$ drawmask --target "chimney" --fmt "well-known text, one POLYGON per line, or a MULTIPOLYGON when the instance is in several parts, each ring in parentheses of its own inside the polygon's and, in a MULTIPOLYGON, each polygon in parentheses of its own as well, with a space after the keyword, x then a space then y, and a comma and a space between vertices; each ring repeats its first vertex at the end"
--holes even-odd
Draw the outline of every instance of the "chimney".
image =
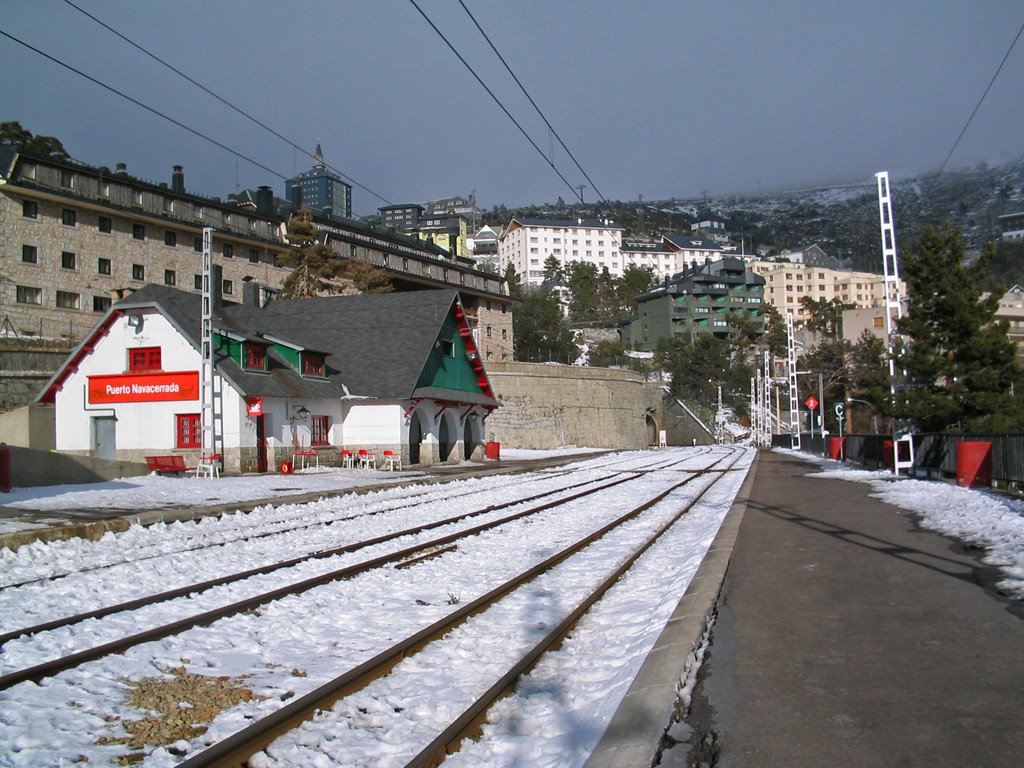
POLYGON ((257 308, 261 307, 260 298, 261 300, 261 287, 253 278, 246 276, 242 282, 242 304, 248 307, 257 308))
POLYGON ((185 187, 183 169, 182 165, 175 165, 172 169, 172 173, 171 188, 174 193, 181 194, 185 194, 185 187))
POLYGON ((116 168, 116 173, 124 176, 127 172, 127 167, 125 163, 117 163, 116 168))
POLYGON ((267 186, 261 186, 257 189, 256 196, 256 207, 257 213, 268 216, 273 215, 273 195, 271 187, 267 186))
POLYGON ((297 184, 292 186, 292 197, 291 195, 292 212, 297 212, 303 203, 302 187, 297 184))

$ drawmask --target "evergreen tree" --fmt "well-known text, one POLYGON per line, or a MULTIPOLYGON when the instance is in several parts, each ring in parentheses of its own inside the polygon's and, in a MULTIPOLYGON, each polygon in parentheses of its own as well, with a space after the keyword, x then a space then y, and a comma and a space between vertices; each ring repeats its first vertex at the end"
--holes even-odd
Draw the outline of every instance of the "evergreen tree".
POLYGON ((34 136, 31 132, 23 128, 18 121, 2 121, 0 125, 0 145, 11 146, 19 151, 45 158, 60 160, 67 160, 71 157, 64 148, 60 140, 54 137, 38 135, 34 136))
POLYGON ((573 335, 563 315, 558 299, 551 292, 541 291, 534 291, 527 294, 513 315, 514 347, 515 359, 523 361, 547 361, 568 362, 575 358, 578 351, 573 340, 573 335))
POLYGON ((651 290, 656 282, 653 268, 630 264, 623 271, 622 277, 618 281, 617 285, 618 305, 618 319, 623 319, 636 313, 637 309, 635 299, 651 290))
POLYGON ((509 295, 516 297, 522 295, 522 285, 517 272, 513 264, 510 261, 506 266, 503 274, 503 278, 508 287, 509 295))
POLYGON ((580 261, 573 261, 566 265, 566 281, 571 294, 570 315, 574 322, 591 322, 597 319, 599 314, 598 268, 593 264, 580 261))
POLYGON ((895 416, 912 419, 921 431, 1005 431, 1024 427, 1024 398, 1020 397, 1022 382, 1021 370, 1016 363, 1014 346, 1007 338, 1007 324, 993 321, 1000 293, 983 298, 980 285, 995 251, 990 245, 972 265, 965 264, 964 249, 959 233, 948 226, 942 229, 926 227, 908 257, 904 255, 903 270, 909 293, 909 313, 899 322, 899 331, 906 342, 897 362, 907 375, 895 402, 895 416))
POLYGON ((543 279, 546 281, 551 279, 561 272, 561 264, 557 257, 553 255, 549 255, 545 260, 543 266, 543 279))
POLYGON ((368 263, 352 258, 343 258, 329 246, 318 241, 318 230, 313 221, 311 210, 304 206, 289 220, 288 227, 289 239, 300 247, 285 252, 279 259, 280 266, 294 267, 292 273, 283 281, 280 293, 281 298, 307 298, 324 294, 341 293, 345 291, 345 281, 361 293, 385 293, 394 290, 389 273, 368 263))

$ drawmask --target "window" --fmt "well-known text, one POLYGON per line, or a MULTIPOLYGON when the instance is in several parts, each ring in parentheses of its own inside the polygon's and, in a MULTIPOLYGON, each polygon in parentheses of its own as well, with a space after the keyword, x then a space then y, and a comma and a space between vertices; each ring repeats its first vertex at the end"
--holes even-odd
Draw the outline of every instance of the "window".
POLYGON ((23 201, 23 217, 35 219, 38 217, 38 204, 34 201, 23 201))
POLYGON ((111 306, 111 301, 110 297, 102 296, 93 296, 93 312, 105 312, 109 310, 111 306))
POLYGON ((142 224, 133 224, 132 231, 134 239, 139 240, 145 240, 145 226, 142 224))
POLYGON ((487 327, 486 325, 486 337, 491 339, 492 335, 492 327, 488 325, 487 327))
POLYGON ((23 166, 23 174, 24 178, 31 179, 36 179, 37 170, 34 164, 25 163, 23 166))
POLYGON ((205 214, 204 207, 200 205, 194 205, 194 217, 198 219, 203 219, 205 214))
POLYGON ((56 293, 56 303, 58 308, 73 309, 75 310, 80 309, 80 294, 68 292, 58 290, 56 293))
POLYGON ((454 357, 455 349, 453 340, 449 339, 440 339, 439 342, 441 353, 447 357, 454 357))
POLYGON ((319 353, 305 352, 302 357, 302 371, 303 375, 322 377, 325 375, 325 356, 319 353))
POLYGON ((99 257, 97 263, 97 273, 103 275, 111 275, 112 263, 110 258, 103 257, 99 257))
POLYGON ((249 248, 249 254, 248 258, 251 263, 257 263, 259 260, 259 253, 258 249, 254 248, 249 248))
POLYGON ((316 446, 324 446, 328 445, 329 425, 329 416, 315 415, 311 417, 311 445, 316 446))
POLYGON ((66 170, 62 170, 61 173, 60 183, 63 188, 70 189, 74 189, 74 176, 72 172, 66 170))
POLYGON ((74 209, 64 208, 62 211, 62 222, 64 225, 73 227, 77 225, 77 214, 74 209))
POLYGON ((202 236, 194 236, 193 245, 194 251, 199 252, 203 252, 203 240, 202 236))
POLYGON ((173 213, 174 209, 174 203, 173 199, 164 196, 163 201, 163 213, 173 213))
POLYGON ((234 253, 233 250, 233 245, 229 243, 225 243, 222 247, 222 253, 225 258, 233 258, 234 253))
POLYGON ((22 261, 26 263, 38 264, 38 250, 36 246, 28 245, 22 245, 22 261))
POLYGON ((132 190, 132 201, 133 205, 141 207, 143 204, 143 194, 141 190, 132 190))
POLYGON ((141 281, 145 280, 145 269, 143 265, 137 264, 132 264, 132 279, 135 280, 141 281))
POLYGON ((244 368, 251 370, 266 370, 266 348, 255 344, 246 344, 244 348, 244 368))
POLYGON ((161 347, 141 347, 128 350, 128 370, 131 372, 151 371, 160 370, 162 366, 161 351, 161 347))
POLYGON ((874 317, 873 320, 873 327, 879 328, 884 326, 884 317, 874 317))
POLYGON ((27 304, 41 305, 42 301, 42 294, 41 289, 32 287, 22 286, 17 286, 16 291, 16 303, 27 304))
POLYGON ((233 295, 233 282, 230 280, 223 280, 222 291, 224 295, 233 295))
POLYGON ((200 414, 175 414, 176 428, 176 447, 180 449, 197 449, 202 447, 201 423, 200 414))
POLYGON ((168 286, 176 286, 176 274, 175 270, 167 269, 164 272, 164 284, 168 286))
POLYGON ((501 332, 502 334, 502 340, 507 340, 508 336, 507 335, 507 328, 503 328, 501 332))
POLYGON ((194 288, 197 290, 203 290, 203 278, 201 274, 194 274, 194 288))
POLYGON ((76 270, 76 253, 64 251, 61 257, 61 265, 63 269, 76 270))
POLYGON ((170 246, 176 246, 176 232, 171 230, 165 230, 164 239, 165 245, 170 246))
POLYGON ((102 233, 112 233, 112 220, 110 217, 100 216, 98 219, 98 230, 102 233))

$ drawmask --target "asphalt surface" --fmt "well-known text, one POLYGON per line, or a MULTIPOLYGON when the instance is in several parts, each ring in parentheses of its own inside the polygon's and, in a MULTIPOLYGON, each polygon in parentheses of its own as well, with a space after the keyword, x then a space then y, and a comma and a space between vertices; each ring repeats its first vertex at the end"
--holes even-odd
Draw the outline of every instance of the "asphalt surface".
POLYGON ((697 745, 684 763, 675 752, 670 764, 724 768, 921 767, 1024 766, 1024 606, 995 591, 993 570, 953 539, 918 528, 911 513, 870 498, 867 484, 809 477, 815 465, 785 453, 761 452, 718 604, 716 620, 687 723, 695 729, 689 743, 697 745))

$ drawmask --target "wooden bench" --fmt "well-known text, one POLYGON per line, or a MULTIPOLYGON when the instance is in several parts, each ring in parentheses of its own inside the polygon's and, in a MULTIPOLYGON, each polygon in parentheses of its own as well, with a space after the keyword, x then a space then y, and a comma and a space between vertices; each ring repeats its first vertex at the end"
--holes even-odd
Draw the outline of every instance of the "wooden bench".
POLYGON ((183 474, 190 471, 181 455, 165 455, 163 456, 146 456, 145 459, 147 464, 151 471, 154 471, 161 475, 166 474, 183 474))

